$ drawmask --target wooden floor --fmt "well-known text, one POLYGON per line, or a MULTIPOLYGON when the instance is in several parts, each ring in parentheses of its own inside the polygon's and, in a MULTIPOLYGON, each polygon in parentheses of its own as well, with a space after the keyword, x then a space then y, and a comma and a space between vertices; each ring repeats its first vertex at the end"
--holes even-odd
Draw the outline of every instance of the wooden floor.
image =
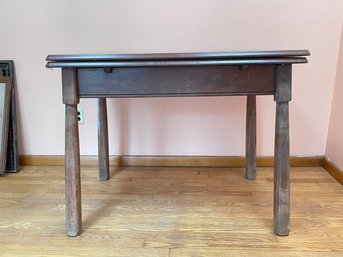
POLYGON ((251 257, 324 256, 343 256, 343 187, 321 168, 291 168, 291 234, 287 237, 278 237, 272 234, 272 206, 273 172, 271 168, 259 168, 257 181, 244 180, 244 168, 121 168, 111 171, 111 181, 98 181, 96 167, 82 167, 83 234, 75 238, 68 238, 65 233, 64 224, 64 167, 27 166, 18 174, 7 174, 0 177, 0 256, 89 256, 182 257, 198 257, 247 256, 251 257))

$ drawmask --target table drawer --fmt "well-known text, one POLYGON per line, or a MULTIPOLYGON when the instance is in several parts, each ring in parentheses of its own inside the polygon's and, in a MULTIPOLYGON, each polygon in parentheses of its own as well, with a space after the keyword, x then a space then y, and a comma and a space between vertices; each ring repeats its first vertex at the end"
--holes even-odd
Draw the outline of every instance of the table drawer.
POLYGON ((211 66, 195 67, 191 66, 181 67, 146 67, 124 68, 113 68, 111 72, 107 72, 102 68, 78 68, 79 97, 138 97, 161 96, 205 96, 228 95, 269 94, 273 94, 275 86, 275 77, 276 65, 253 65, 245 66, 235 65, 221 66, 211 66))

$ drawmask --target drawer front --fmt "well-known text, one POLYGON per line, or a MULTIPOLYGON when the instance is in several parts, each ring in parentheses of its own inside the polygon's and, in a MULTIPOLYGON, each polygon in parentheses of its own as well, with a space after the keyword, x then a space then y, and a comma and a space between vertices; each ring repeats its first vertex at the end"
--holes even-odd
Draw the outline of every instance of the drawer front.
POLYGON ((178 67, 143 67, 121 68, 113 68, 111 72, 107 72, 102 68, 82 68, 78 69, 79 97, 125 97, 174 96, 208 96, 231 95, 264 94, 274 94, 276 65, 256 65, 242 66, 236 65, 234 66, 200 66, 196 67, 192 66, 178 67))

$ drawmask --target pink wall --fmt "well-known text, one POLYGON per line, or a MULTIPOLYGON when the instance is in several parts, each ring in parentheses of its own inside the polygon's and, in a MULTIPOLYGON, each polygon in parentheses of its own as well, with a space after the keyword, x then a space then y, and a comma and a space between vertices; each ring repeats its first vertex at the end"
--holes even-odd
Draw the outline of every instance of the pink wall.
MULTIPOLYGON (((21 154, 38 155, 64 154, 64 109, 61 98, 61 81, 60 70, 46 69, 44 60, 47 54, 75 53, 124 53, 157 52, 232 51, 257 50, 308 49, 312 52, 308 65, 295 65, 293 79, 293 100, 291 104, 291 155, 311 156, 324 154, 328 129, 343 12, 343 0, 290 0, 286 1, 276 0, 241 0, 119 0, 115 1, 65 0, 8 1, 0 0, 0 8, 6 11, 1 14, 0 19, 2 25, 0 45, 0 59, 14 59, 17 72, 18 89, 20 148, 21 154)), ((110 154, 211 155, 244 155, 245 99, 241 97, 211 98, 113 99, 108 103, 109 110, 110 154)), ((258 155, 273 155, 275 105, 272 97, 258 97, 258 155)), ((97 154, 95 99, 82 99, 81 104, 84 110, 85 124, 80 126, 81 154, 97 154)))
POLYGON ((333 98, 331 115, 329 129, 326 151, 326 157, 334 163, 341 170, 343 170, 343 99, 342 101, 343 93, 343 25, 342 27, 340 49, 337 67, 336 79, 333 98))

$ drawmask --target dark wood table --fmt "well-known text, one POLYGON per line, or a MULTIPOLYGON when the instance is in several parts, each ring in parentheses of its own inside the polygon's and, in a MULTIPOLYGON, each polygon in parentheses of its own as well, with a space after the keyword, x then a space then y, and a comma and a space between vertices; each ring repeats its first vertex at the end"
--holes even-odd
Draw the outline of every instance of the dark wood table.
POLYGON ((246 179, 256 179, 256 95, 274 95, 276 108, 274 171, 274 233, 278 235, 288 235, 290 223, 290 195, 289 158, 290 154, 289 143, 289 110, 288 103, 291 99, 291 82, 292 64, 307 63, 305 56, 311 54, 306 50, 286 51, 232 52, 212 53, 151 54, 87 55, 48 55, 47 60, 47 68, 62 68, 62 83, 63 101, 66 110, 65 117, 65 180, 66 224, 68 236, 78 236, 82 230, 81 205, 80 161, 77 106, 80 98, 98 98, 98 144, 99 174, 100 180, 107 180, 109 176, 109 159, 107 117, 106 98, 133 97, 171 97, 194 96, 228 96, 243 95, 247 96, 246 135, 246 179))

